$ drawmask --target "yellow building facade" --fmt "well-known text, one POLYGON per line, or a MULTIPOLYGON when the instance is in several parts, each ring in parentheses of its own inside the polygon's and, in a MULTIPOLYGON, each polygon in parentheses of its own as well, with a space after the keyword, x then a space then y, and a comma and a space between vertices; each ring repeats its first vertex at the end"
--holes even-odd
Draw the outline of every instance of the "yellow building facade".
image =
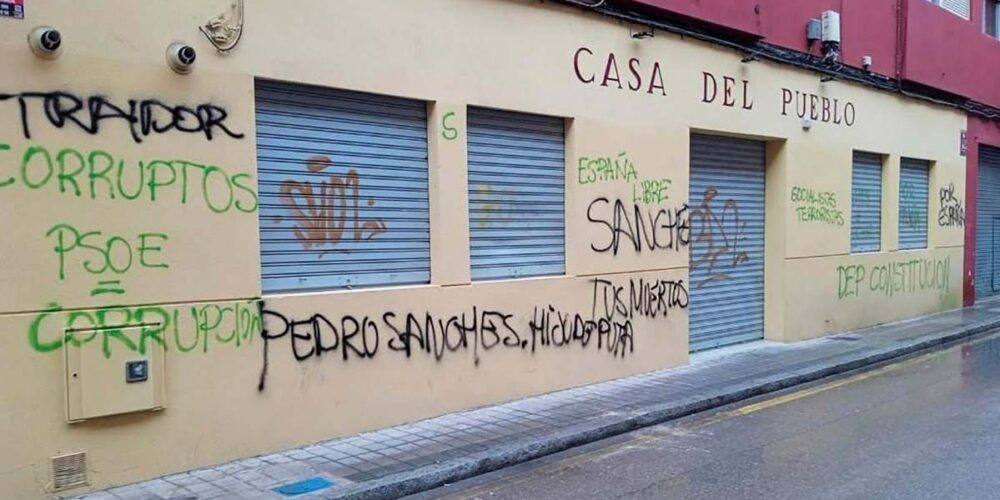
POLYGON ((664 33, 640 40, 630 35, 642 29, 559 4, 508 0, 248 2, 241 40, 231 52, 218 54, 197 28, 229 6, 226 2, 55 1, 26 4, 24 19, 0 18, 0 39, 6 67, 0 74, 0 257, 4 275, 0 289, 0 490, 13 499, 101 488, 464 409, 688 363, 692 347, 721 345, 740 331, 787 343, 961 306, 963 229, 939 218, 945 192, 964 193, 965 165, 957 139, 966 122, 963 113, 770 62, 748 61, 737 51, 664 33), (860 153, 876 158, 880 182, 873 226, 860 232, 855 170, 860 153), (738 151, 761 160, 755 190, 730 194, 712 180, 738 151), (34 56, 25 38, 36 25, 55 26, 63 35, 62 54, 52 61, 34 56), (85 452, 86 485, 54 479, 53 457, 85 452), (164 50, 180 40, 199 54, 191 74, 177 74, 166 65, 164 50), (725 301, 760 304, 726 333, 712 318, 727 316, 725 301), (924 166, 924 185, 905 178, 913 162, 924 166), (713 294, 710 288, 747 275, 746 284, 713 294), (862 233, 878 242, 874 250, 854 250, 862 233), (338 127, 351 127, 352 141, 337 142, 338 127), (738 323, 758 316, 759 326, 738 323))

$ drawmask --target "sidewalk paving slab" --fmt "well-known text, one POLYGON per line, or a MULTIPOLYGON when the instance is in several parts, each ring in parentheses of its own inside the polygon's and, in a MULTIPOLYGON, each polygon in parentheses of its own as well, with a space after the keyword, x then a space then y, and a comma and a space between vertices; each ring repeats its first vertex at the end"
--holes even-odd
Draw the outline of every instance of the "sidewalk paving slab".
POLYGON ((236 498, 283 499, 395 498, 429 489, 616 435, 932 348, 1000 327, 1000 302, 994 301, 971 307, 791 344, 760 342, 692 355, 690 365, 550 393, 319 443, 292 450, 240 460, 83 495, 77 500, 196 500, 236 498))

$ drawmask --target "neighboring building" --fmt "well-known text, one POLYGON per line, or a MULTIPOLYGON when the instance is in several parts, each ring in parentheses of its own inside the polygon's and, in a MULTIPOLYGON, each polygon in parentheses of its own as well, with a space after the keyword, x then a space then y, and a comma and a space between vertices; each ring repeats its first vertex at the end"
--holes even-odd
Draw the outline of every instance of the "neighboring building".
MULTIPOLYGON (((733 1, 731 11, 692 1, 548 2, 502 0, 312 0, 239 3, 215 31, 221 54, 197 28, 228 7, 228 1, 130 2, 123 0, 0 2, 24 15, 0 17, 0 37, 6 68, 0 75, 0 258, 5 276, 0 291, 0 438, 0 490, 17 498, 85 491, 510 399, 688 363, 689 353, 762 338, 790 342, 944 310, 992 293, 992 219, 1000 220, 1000 203, 978 192, 1000 191, 999 94, 995 22, 982 21, 995 5, 973 3, 956 17, 957 1, 733 1), (806 22, 827 10, 840 12, 840 56, 823 62, 821 45, 806 44, 806 22), (42 24, 62 33, 61 55, 51 61, 34 55, 25 39, 42 24), (193 72, 178 75, 163 56, 173 42, 189 43, 198 53, 193 72)), ((176 49, 175 66, 190 55, 176 49)))
MULTIPOLYGON (((965 306, 1000 293, 1000 251, 993 252, 1000 233, 1000 201, 990 202, 1000 192, 1000 86, 995 82, 1000 74, 1000 0, 817 0, 790 2, 782 0, 735 0, 724 2, 698 2, 690 0, 636 0, 626 3, 608 2, 619 12, 661 20, 757 48, 802 64, 795 54, 821 55, 821 42, 809 43, 804 30, 805 19, 818 18, 823 10, 840 12, 842 29, 841 62, 848 67, 846 73, 857 78, 865 56, 871 57, 871 84, 881 87, 892 86, 912 97, 922 96, 950 103, 968 112, 967 134, 961 135, 962 147, 967 149, 967 181, 964 191, 940 191, 950 205, 940 217, 956 222, 963 219, 966 231, 963 282, 965 306), (796 51, 791 54, 780 54, 782 49, 796 51)), ((580 4, 595 4, 589 0, 580 0, 580 4)))

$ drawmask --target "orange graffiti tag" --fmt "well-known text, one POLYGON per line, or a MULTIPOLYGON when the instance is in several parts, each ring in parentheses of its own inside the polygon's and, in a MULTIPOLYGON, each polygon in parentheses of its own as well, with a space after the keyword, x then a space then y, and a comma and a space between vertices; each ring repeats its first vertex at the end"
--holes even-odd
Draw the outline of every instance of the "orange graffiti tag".
MULTIPOLYGON (((361 220, 360 213, 359 177, 356 170, 352 168, 347 171, 346 178, 331 174, 324 182, 302 182, 290 179, 282 182, 280 186, 280 200, 286 206, 296 222, 292 231, 306 249, 326 245, 335 245, 344 238, 345 232, 350 231, 348 237, 356 241, 369 240, 386 231, 388 227, 380 220, 361 220)), ((306 169, 312 173, 320 173, 332 165, 330 158, 321 154, 306 159, 306 169)), ((375 204, 375 199, 367 199, 367 205, 372 208, 375 204)))

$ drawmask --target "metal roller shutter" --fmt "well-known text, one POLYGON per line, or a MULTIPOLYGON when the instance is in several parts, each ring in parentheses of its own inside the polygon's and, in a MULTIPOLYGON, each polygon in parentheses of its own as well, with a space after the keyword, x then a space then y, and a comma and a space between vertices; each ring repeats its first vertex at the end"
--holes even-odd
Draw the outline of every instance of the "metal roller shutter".
POLYGON ((882 157, 877 154, 861 152, 855 152, 853 157, 852 180, 851 252, 876 252, 881 250, 882 157))
POLYGON ((902 158, 900 168, 899 219, 899 249, 920 249, 927 248, 928 224, 929 161, 902 158))
POLYGON ((468 154, 471 256, 471 274, 473 279, 494 279, 544 275, 556 275, 565 273, 565 215, 564 211, 565 169, 564 120, 559 118, 479 108, 468 108, 468 154))
POLYGON ((691 208, 690 279, 690 348, 692 352, 763 338, 765 181, 765 143, 757 141, 701 135, 691 135, 689 204, 691 208))
POLYGON ((975 286, 977 300, 991 297, 1000 293, 1000 241, 1000 149, 980 145, 977 190, 975 286))
POLYGON ((259 177, 262 284, 264 292, 430 282, 430 260, 426 104, 418 101, 303 85, 260 81, 256 85, 257 148, 259 177))

